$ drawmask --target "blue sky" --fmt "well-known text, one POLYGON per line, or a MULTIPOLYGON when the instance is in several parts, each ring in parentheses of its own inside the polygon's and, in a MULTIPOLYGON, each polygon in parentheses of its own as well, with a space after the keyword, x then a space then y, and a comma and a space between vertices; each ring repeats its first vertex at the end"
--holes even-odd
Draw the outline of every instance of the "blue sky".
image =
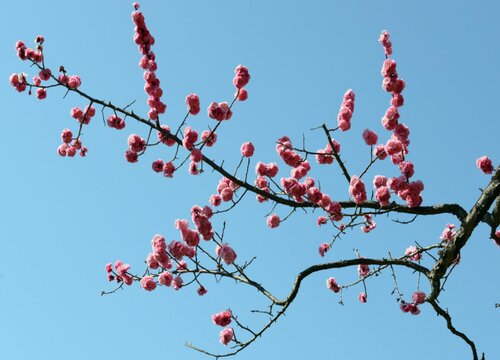
MULTIPOLYGON (((205 358, 183 346, 186 340, 212 351, 224 351, 209 315, 231 307, 244 323, 257 324, 263 321, 248 311, 268 305, 253 289, 227 282, 216 284, 207 279, 208 294, 200 299, 192 287, 176 292, 161 287, 150 294, 136 286, 103 298, 99 291, 110 289, 103 265, 118 258, 132 265, 132 269, 142 273, 153 234, 162 233, 168 240, 179 239, 173 220, 188 217, 192 204, 205 205, 220 179, 210 172, 192 178, 184 168, 172 181, 150 171, 151 161, 172 156, 164 149, 152 148, 139 163, 130 165, 123 158, 129 133, 145 134, 144 129, 130 121, 122 133, 104 127, 97 115, 83 135, 89 149, 88 158, 61 159, 56 153, 62 128, 77 129, 69 114, 70 108, 87 104, 75 96, 52 90, 44 102, 15 92, 6 81, 12 72, 35 73, 15 57, 14 44, 18 39, 30 44, 37 34, 45 35, 46 62, 54 71, 60 65, 82 77, 82 91, 124 106, 135 99, 134 112, 145 114, 147 110, 138 53, 132 40, 131 3, 125 1, 45 2, 26 1, 3 3, 2 37, 0 41, 2 60, 0 151, 2 155, 0 231, 0 359, 139 359, 161 357, 205 358)), ((250 68, 249 100, 236 104, 234 117, 219 130, 219 143, 207 154, 233 168, 238 164, 240 144, 251 140, 257 148, 253 161, 281 162, 273 150, 276 139, 286 134, 298 145, 303 133, 313 150, 324 146, 323 134, 309 130, 325 122, 334 125, 344 91, 352 87, 357 96, 351 131, 338 135, 343 157, 353 173, 362 171, 370 153, 360 133, 370 127, 384 139, 388 136, 379 124, 390 98, 381 88, 380 68, 385 56, 377 40, 381 30, 390 30, 399 74, 407 82, 401 120, 411 128, 410 158, 415 164, 417 178, 425 181, 424 205, 454 201, 469 209, 489 179, 475 168, 475 158, 488 154, 498 165, 500 128, 497 111, 500 55, 498 5, 495 1, 387 2, 353 1, 256 1, 141 2, 148 26, 156 39, 155 50, 168 109, 163 121, 174 127, 185 113, 184 97, 191 92, 199 93, 203 110, 212 101, 229 101, 234 93, 232 81, 234 67, 242 63, 250 68)), ((392 281, 389 272, 368 282, 369 300, 365 305, 357 302, 358 287, 344 294, 344 306, 338 305, 338 296, 328 291, 323 283, 330 275, 346 283, 356 278, 355 269, 324 273, 309 277, 285 317, 238 358, 343 358, 470 359, 470 348, 446 330, 445 324, 426 304, 417 318, 400 312, 392 292, 392 281)), ((315 215, 296 215, 274 231, 266 228, 265 217, 271 205, 257 205, 250 195, 233 211, 213 223, 218 228, 227 220, 226 237, 242 259, 258 258, 250 273, 282 298, 289 291, 295 274, 311 264, 354 257, 353 248, 370 257, 401 253, 412 243, 430 244, 436 241, 445 224, 456 220, 447 216, 420 220, 406 227, 381 218, 375 231, 367 236, 356 230, 342 241, 322 260, 317 254, 317 246, 331 237, 331 229, 315 227, 315 215)), ((470 336, 489 359, 500 358, 497 336, 500 298, 498 258, 500 251, 488 238, 488 229, 481 225, 474 233, 440 301, 454 316, 456 327, 470 336)), ((314 172, 335 199, 346 199, 349 194, 337 167, 316 168, 314 172)), ((402 292, 409 298, 417 283, 413 274, 397 271, 402 292)), ((190 123, 200 131, 213 123, 203 112, 190 123)), ((383 163, 368 174, 396 175, 393 167, 383 163)), ((275 211, 285 215, 287 210, 279 207, 275 211)))

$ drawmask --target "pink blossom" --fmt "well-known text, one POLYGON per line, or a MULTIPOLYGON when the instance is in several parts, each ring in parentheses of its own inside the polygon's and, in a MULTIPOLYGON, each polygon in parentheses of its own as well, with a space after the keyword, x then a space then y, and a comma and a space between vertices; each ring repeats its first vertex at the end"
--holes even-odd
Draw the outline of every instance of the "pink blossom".
POLYGON ((203 156, 201 150, 199 149, 192 149, 191 152, 190 157, 193 162, 197 163, 201 161, 203 156))
POLYGON ((227 202, 232 200, 234 191, 229 187, 223 188, 220 194, 223 201, 227 202))
POLYGON ((366 192, 364 184, 361 179, 360 179, 356 176, 352 176, 351 179, 349 188, 349 192, 353 198, 355 203, 359 205, 364 203, 365 202, 367 198, 366 196, 366 192))
POLYGON ((78 107, 73 107, 71 110, 71 115, 74 119, 79 120, 81 120, 83 117, 83 111, 78 107))
POLYGON ((145 289, 145 290, 150 291, 154 290, 156 288, 156 284, 152 276, 144 276, 140 281, 141 286, 145 289))
POLYGON ((327 218, 323 216, 319 216, 317 219, 317 225, 319 226, 327 224, 328 219, 327 218))
POLYGON ((319 246, 319 253, 321 257, 324 257, 326 252, 330 249, 330 245, 328 243, 324 243, 319 246))
POLYGON ((219 337, 221 344, 226 345, 234 338, 234 332, 233 328, 226 328, 220 332, 219 337))
POLYGON ((454 236, 456 235, 456 231, 454 231, 455 227, 455 225, 453 224, 447 224, 440 237, 441 240, 444 241, 449 241, 453 240, 454 236))
POLYGON ((232 110, 231 110, 226 102, 222 102, 218 104, 214 102, 212 102, 209 106, 207 111, 209 117, 218 121, 228 120, 231 118, 232 114, 232 110))
POLYGON ((383 66, 381 72, 382 76, 385 77, 391 77, 395 76, 397 77, 396 67, 396 63, 394 60, 390 59, 386 59, 383 64, 383 66))
POLYGON ((197 131, 193 129, 189 126, 187 126, 184 130, 184 137, 182 143, 184 148, 188 149, 189 151, 192 147, 193 149, 194 144, 198 139, 198 135, 197 131))
POLYGON ((373 152, 374 156, 381 160, 384 160, 387 156, 386 149, 385 151, 385 146, 386 145, 380 144, 376 146, 373 152))
POLYGON ((382 186, 386 186, 387 182, 387 178, 385 176, 379 175, 377 175, 374 177, 373 184, 376 189, 382 186))
POLYGON ((159 283, 163 285, 168 287, 171 286, 173 280, 173 276, 170 272, 166 271, 163 272, 159 274, 158 279, 159 283))
POLYGON ((384 30, 381 34, 379 38, 379 41, 384 48, 384 49, 386 56, 390 56, 392 53, 392 44, 390 40, 389 39, 390 37, 389 32, 384 30))
POLYGON ((364 292, 362 292, 358 294, 358 299, 360 303, 366 303, 367 301, 367 294, 364 292))
POLYGON ((81 84, 81 80, 79 76, 75 75, 73 76, 69 76, 67 82, 67 86, 72 89, 77 89, 81 84))
POLYGON ((240 89, 237 93, 237 97, 239 101, 245 101, 248 97, 248 92, 244 89, 240 89))
POLYGON ((124 120, 120 117, 116 115, 112 115, 108 117, 107 122, 108 126, 115 129, 120 130, 124 128, 125 128, 126 125, 124 120))
POLYGON ((393 94, 393 96, 391 100, 391 105, 396 107, 400 107, 404 105, 404 97, 400 94, 393 94))
POLYGON ((159 131, 157 133, 158 140, 164 144, 168 146, 172 146, 177 143, 176 142, 173 138, 169 136, 170 134, 170 130, 169 126, 165 125, 160 126, 163 130, 163 132, 159 131))
POLYGON ((392 139, 388 141, 385 147, 385 149, 388 155, 394 155, 402 152, 403 150, 403 144, 398 140, 396 140, 392 139))
POLYGON ((39 88, 38 90, 37 88, 36 95, 37 99, 42 100, 46 98, 47 94, 46 90, 43 88, 39 88))
POLYGON ((207 292, 206 288, 204 286, 200 285, 197 290, 198 295, 201 296, 205 295, 207 292))
POLYGON ((365 264, 361 264, 359 265, 358 266, 358 273, 360 277, 364 277, 368 275, 370 271, 369 265, 365 264))
POLYGON ((41 84, 41 78, 37 76, 34 76, 33 79, 33 85, 38 86, 41 84))
POLYGON ((365 129, 362 135, 364 140, 367 145, 374 145, 377 143, 378 139, 378 137, 376 133, 368 129, 365 129))
POLYGON ((46 68, 39 72, 39 76, 41 80, 45 81, 49 80, 52 74, 50 69, 46 68))
POLYGON ((224 327, 230 324, 231 320, 232 314, 230 310, 226 310, 219 313, 213 314, 211 317, 214 324, 217 325, 224 327))
POLYGON ((189 94, 186 98, 186 100, 185 101, 188 106, 188 110, 190 114, 195 115, 197 115, 200 111, 200 101, 198 95, 194 94, 189 94))
POLYGON ((233 264, 235 259, 237 258, 237 254, 236 253, 229 244, 225 244, 223 242, 220 246, 218 245, 215 250, 218 257, 219 257, 228 265, 229 265, 233 264))
POLYGON ((217 195, 211 195, 210 200, 209 200, 211 205, 215 207, 219 206, 220 205, 222 200, 221 196, 216 194, 217 195))
POLYGON ((418 292, 414 292, 412 296, 412 299, 415 304, 423 304, 425 301, 426 295, 424 292, 420 291, 418 292))
POLYGON ((158 173, 163 171, 163 168, 164 164, 162 160, 160 158, 152 163, 152 167, 153 171, 158 173))
POLYGON ((476 166, 485 174, 492 174, 492 173, 494 169, 491 159, 486 156, 482 156, 476 160, 476 166))
POLYGON ((64 143, 69 144, 71 142, 72 138, 72 132, 68 129, 64 129, 61 134, 61 138, 64 143))
POLYGON ((131 134, 128 138, 128 143, 130 150, 137 153, 142 151, 146 149, 146 141, 139 136, 135 134, 131 134))
POLYGON ((153 253, 150 253, 146 259, 147 266, 152 269, 158 269, 159 267, 160 266, 153 253))
POLYGON ((381 207, 382 206, 389 206, 390 202, 389 203, 390 197, 390 193, 388 187, 384 186, 379 186, 376 191, 375 196, 381 207))
POLYGON ((237 89, 241 89, 249 83, 250 77, 248 70, 248 68, 242 65, 240 65, 236 67, 235 72, 235 76, 233 80, 233 83, 237 89))
POLYGON ((220 341, 223 345, 227 346, 227 345, 234 337, 234 330, 231 328, 226 328, 222 330, 219 335, 220 341))
POLYGON ((173 289, 177 291, 181 289, 183 285, 183 280, 180 276, 176 276, 173 280, 171 285, 173 289))
POLYGON ((279 226, 280 222, 280 217, 276 214, 271 214, 267 219, 267 225, 271 228, 275 228, 279 226))
POLYGON ((418 249, 414 246, 410 246, 405 250, 405 254, 408 258, 409 259, 415 261, 419 261, 422 257, 422 253, 418 251, 418 249))
POLYGON ((208 130, 204 130, 201 136, 202 141, 205 142, 206 146, 210 147, 214 145, 216 143, 217 139, 217 134, 208 130))
POLYGON ((338 293, 340 290, 340 288, 335 279, 336 278, 331 277, 326 280, 326 284, 327 288, 331 290, 336 293, 338 293))
POLYGON ((399 164, 399 168, 401 172, 407 179, 411 178, 414 174, 414 164, 409 161, 404 161, 399 164))
POLYGON ((255 151, 253 144, 250 142, 246 142, 242 144, 241 148, 241 152, 244 157, 252 157, 254 153, 254 149, 255 151))
POLYGON ((165 177, 173 177, 173 173, 174 173, 176 169, 173 163, 169 161, 170 162, 166 162, 163 166, 163 173, 165 177))
POLYGON ((138 160, 138 153, 130 150, 126 150, 125 154, 125 158, 128 162, 133 163, 137 162, 138 160))

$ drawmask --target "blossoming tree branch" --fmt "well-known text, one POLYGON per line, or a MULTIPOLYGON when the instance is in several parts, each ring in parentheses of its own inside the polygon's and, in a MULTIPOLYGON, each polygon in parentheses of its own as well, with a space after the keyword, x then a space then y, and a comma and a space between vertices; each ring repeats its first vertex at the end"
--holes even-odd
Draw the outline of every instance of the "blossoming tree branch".
POLYGON ((235 120, 236 105, 246 100, 248 95, 246 88, 251 78, 248 68, 241 65, 236 67, 233 81, 235 93, 228 102, 210 102, 206 113, 214 124, 200 133, 189 122, 202 111, 201 99, 194 93, 186 96, 187 114, 175 124, 164 124, 161 118, 168 108, 162 99, 163 91, 156 73, 158 65, 153 48, 155 41, 147 26, 138 3, 134 3, 132 18, 135 28, 134 39, 140 54, 139 66, 143 73, 149 114, 139 115, 131 109, 132 104, 122 106, 96 98, 83 89, 80 76, 71 74, 62 65, 56 70, 45 63, 44 36, 37 36, 33 49, 20 40, 15 46, 19 58, 36 70, 34 76, 22 72, 11 74, 10 83, 19 92, 35 93, 37 99, 42 100, 57 90, 77 95, 88 103, 85 108, 73 107, 69 114, 77 121, 73 129, 63 129, 57 153, 62 157, 86 156, 88 152, 82 130, 89 125, 99 108, 108 127, 122 132, 130 120, 144 125, 144 135, 130 134, 124 157, 130 163, 135 163, 155 149, 169 159, 152 161, 152 171, 174 179, 177 172, 187 170, 192 175, 210 176, 204 169, 210 168, 221 177, 207 204, 191 206, 190 220, 181 217, 174 222, 179 231, 180 240, 168 240, 158 233, 152 237, 150 254, 145 255, 146 269, 132 270, 132 266, 119 260, 105 266, 111 288, 102 294, 110 294, 137 282, 147 292, 162 287, 185 291, 194 286, 201 297, 209 291, 204 285, 205 278, 230 279, 253 288, 267 300, 269 306, 261 311, 267 318, 258 329, 249 327, 241 320, 246 314, 234 314, 228 307, 211 316, 213 324, 222 327, 219 340, 226 348, 210 351, 188 344, 191 348, 216 358, 234 355, 248 347, 282 317, 299 294, 302 282, 310 275, 319 272, 325 273, 326 288, 341 296, 347 288, 360 288, 358 299, 362 304, 368 301, 367 285, 373 277, 387 271, 394 280, 394 294, 402 312, 417 316, 422 311, 434 311, 443 318, 447 328, 467 344, 474 359, 480 359, 480 353, 469 336, 455 327, 451 315, 438 301, 446 281, 455 267, 459 266, 461 249, 466 246, 474 230, 480 225, 489 227, 491 240, 500 245, 500 172, 486 155, 479 157, 475 165, 486 175, 484 187, 471 210, 456 204, 432 204, 423 200, 424 183, 414 178, 415 168, 410 155, 410 127, 401 121, 399 110, 404 104, 405 81, 399 77, 388 31, 382 32, 379 39, 385 54, 381 72, 383 90, 388 93, 388 108, 381 120, 380 135, 388 140, 381 142, 375 130, 367 129, 361 134, 372 155, 363 170, 355 172, 342 160, 341 145, 335 138, 338 133, 349 131, 355 108, 355 92, 347 89, 342 99, 336 123, 320 123, 315 130, 325 136, 320 149, 307 148, 286 136, 279 138, 274 145, 280 161, 268 163, 253 160, 254 146, 251 142, 242 143, 239 165, 234 169, 205 154, 206 148, 217 148, 217 130, 235 120), (224 236, 224 226, 216 230, 212 224, 212 217, 223 217, 227 211, 238 211, 242 198, 251 194, 270 211, 267 217, 269 231, 279 226, 287 226, 286 222, 297 210, 317 212, 317 225, 331 227, 333 236, 322 240, 318 250, 319 259, 311 259, 311 265, 298 273, 288 294, 276 294, 265 285, 265 279, 254 279, 249 272, 254 259, 239 259, 237 246, 224 236), (428 244, 409 244, 404 253, 374 258, 355 252, 354 257, 336 261, 328 261, 329 252, 339 240, 361 227, 364 234, 375 230, 377 215, 394 216, 400 214, 411 214, 413 223, 418 217, 446 214, 453 219, 436 238, 436 242, 428 244), (313 166, 330 166, 346 179, 343 185, 350 195, 349 199, 337 199, 321 189, 320 180, 307 176, 313 166), (418 281, 411 298, 404 297, 399 290, 396 273, 397 268, 409 269, 418 281), (368 171, 384 160, 395 165, 392 174, 380 174, 371 179, 367 178, 368 171), (340 281, 328 275, 341 268, 355 268, 351 282, 340 281), (426 293, 420 289, 420 279, 426 279, 430 290, 426 293))

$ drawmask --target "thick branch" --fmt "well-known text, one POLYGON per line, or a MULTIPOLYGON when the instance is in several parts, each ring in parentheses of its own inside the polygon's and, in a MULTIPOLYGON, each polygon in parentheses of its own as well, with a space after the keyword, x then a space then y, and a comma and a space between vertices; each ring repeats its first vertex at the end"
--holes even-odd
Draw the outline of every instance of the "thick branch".
POLYGON ((460 251, 465 245, 469 239, 473 231, 484 218, 488 210, 496 199, 500 196, 500 165, 487 187, 484 190, 462 223, 454 238, 441 253, 440 257, 433 267, 431 274, 431 279, 432 291, 428 299, 432 301, 436 299, 440 292, 440 281, 449 267, 457 257, 460 251))

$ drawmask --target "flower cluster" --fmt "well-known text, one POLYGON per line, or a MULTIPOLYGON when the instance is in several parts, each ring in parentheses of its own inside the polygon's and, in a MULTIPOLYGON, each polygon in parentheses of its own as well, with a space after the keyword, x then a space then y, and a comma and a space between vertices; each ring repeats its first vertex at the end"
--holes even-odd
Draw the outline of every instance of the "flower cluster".
POLYGON ((411 313, 412 315, 416 315, 420 314, 420 310, 418 306, 419 305, 424 303, 425 302, 426 294, 420 291, 418 292, 413 293, 412 298, 412 302, 408 303, 403 300, 401 300, 400 305, 401 310, 406 313, 411 313))
POLYGON ((340 144, 336 140, 332 139, 333 146, 333 150, 330 144, 328 142, 324 149, 321 149, 317 150, 316 155, 316 161, 320 164, 332 164, 335 158, 334 159, 333 151, 338 154, 340 153, 340 144))
POLYGON ((165 113, 167 107, 161 100, 161 96, 163 95, 163 91, 160 86, 160 81, 156 75, 157 66, 155 54, 151 50, 151 46, 156 42, 146 25, 144 15, 138 11, 139 5, 136 3, 134 12, 132 12, 132 19, 135 25, 134 41, 138 46, 139 51, 143 57, 140 60, 139 65, 144 71, 144 77, 145 82, 144 91, 149 95, 147 103, 150 109, 148 115, 150 119, 157 120, 159 114, 165 113))
POLYGON ((337 120, 338 118, 338 126, 342 131, 346 131, 350 129, 351 125, 350 121, 352 117, 354 110, 355 93, 349 88, 344 95, 338 115, 337 120))
POLYGON ((85 157, 87 152, 87 147, 83 146, 79 139, 73 139, 73 133, 68 129, 64 129, 61 134, 62 143, 57 149, 58 154, 63 157, 66 156, 71 157, 75 156, 78 150, 81 157, 85 157))

